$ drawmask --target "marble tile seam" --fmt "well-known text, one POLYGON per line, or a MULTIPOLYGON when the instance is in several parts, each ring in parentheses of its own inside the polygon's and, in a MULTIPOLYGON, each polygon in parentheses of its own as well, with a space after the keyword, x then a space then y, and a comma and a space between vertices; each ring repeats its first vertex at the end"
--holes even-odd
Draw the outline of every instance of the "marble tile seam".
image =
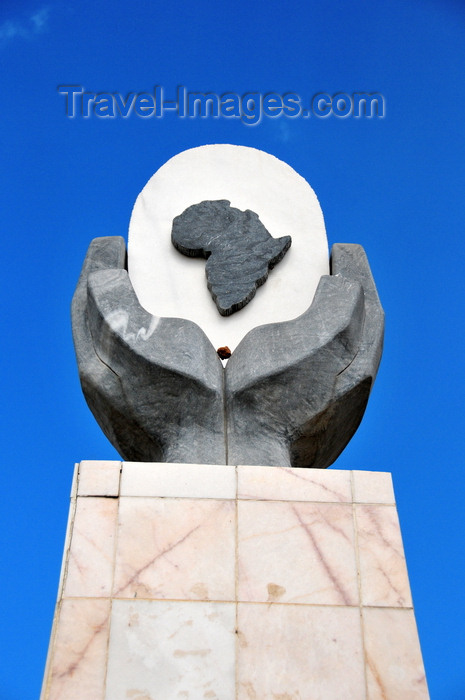
MULTIPOLYGON (((128 480, 127 468, 137 475, 138 471, 151 482, 161 481, 165 478, 172 481, 176 473, 184 474, 185 478, 195 484, 199 476, 214 474, 225 482, 228 474, 234 473, 235 479, 234 488, 226 495, 224 491, 224 482, 221 488, 223 492, 220 496, 200 493, 197 487, 195 493, 163 493, 163 486, 157 494, 157 486, 150 495, 154 497, 194 497, 207 498, 216 497, 245 500, 298 500, 307 501, 376 503, 393 504, 395 501, 392 490, 392 481, 390 472, 373 472, 358 470, 310 470, 301 468, 261 467, 242 465, 198 465, 166 463, 146 463, 120 462, 120 484, 128 480), (309 486, 331 491, 323 482, 332 481, 350 476, 350 494, 348 499, 343 494, 334 492, 334 498, 329 498, 316 496, 299 498, 294 496, 288 496, 281 498, 262 496, 253 493, 241 492, 240 475, 244 470, 270 477, 283 473, 302 479, 309 486), (369 476, 373 483, 382 479, 385 487, 391 486, 391 494, 389 499, 368 498, 359 496, 354 480, 369 476), (315 483, 309 476, 316 477, 315 483)), ((147 496, 146 483, 143 492, 126 491, 125 487, 119 489, 120 496, 147 496)), ((81 463, 84 467, 92 465, 111 465, 117 462, 92 461, 88 460, 81 463)), ((92 495, 100 495, 104 496, 109 494, 95 492, 94 494, 80 493, 79 496, 92 495)), ((185 491, 186 484, 177 487, 185 491)), ((263 487, 258 483, 258 489, 263 487)))
MULTIPOLYGON (((364 470, 318 470, 312 469, 241 465, 215 465, 164 463, 146 463, 87 460, 78 463, 83 469, 119 465, 119 487, 116 493, 110 494, 102 492, 79 493, 79 478, 77 493, 80 497, 95 495, 105 497, 130 496, 137 497, 218 498, 246 500, 291 500, 307 502, 318 502, 384 504, 394 504, 395 500, 392 488, 391 472, 375 472, 364 470), (323 495, 298 497, 289 495, 285 497, 262 495, 241 490, 241 479, 246 473, 259 474, 262 478, 289 476, 301 479, 304 483, 302 487, 321 489, 323 495), (198 476, 213 475, 219 479, 219 486, 215 485, 212 489, 219 489, 222 493, 214 494, 198 492, 198 476), (157 481, 174 481, 178 473, 193 485, 191 492, 187 491, 189 484, 176 484, 173 493, 166 493, 166 487, 157 485, 157 481), (326 497, 323 491, 330 492, 335 488, 332 484, 347 477, 350 477, 350 493, 345 496, 343 492, 334 492, 333 497, 326 497), (380 486, 391 492, 381 498, 364 496, 357 492, 367 490, 367 483, 372 485, 372 490, 380 486), (126 490, 126 484, 131 477, 142 482, 143 488, 140 493, 126 490), (146 479, 154 485, 154 491, 148 494, 146 479), (225 485, 234 472, 234 487, 225 485), (176 488, 185 492, 176 494, 176 488), (330 485, 325 484, 329 479, 330 485), (140 472, 139 479, 136 472, 140 472)), ((270 486, 257 483, 253 490, 261 490, 270 486)), ((73 480, 73 495, 75 495, 75 484, 73 480)), ((345 488, 342 481, 338 487, 345 488)))
POLYGON ((110 660, 110 642, 112 629, 113 607, 113 599, 110 597, 109 604, 108 631, 106 640, 105 657, 105 664, 103 682, 103 689, 102 698, 105 698, 107 693, 108 675, 108 671, 110 660))
MULTIPOLYGON (((234 565, 235 579, 234 583, 235 605, 235 634, 234 657, 234 673, 235 695, 236 700, 238 699, 239 679, 240 681, 238 660, 240 652, 241 642, 239 631, 239 608, 237 602, 239 591, 239 527, 238 504, 238 492, 239 484, 238 467, 235 465, 235 484, 236 490, 235 507, 234 544, 235 548, 234 557, 234 565)), ((226 412, 225 414, 225 425, 226 423, 226 412)))
POLYGON ((342 609, 348 608, 355 609, 402 610, 415 610, 413 605, 406 606, 354 603, 355 604, 332 603, 321 603, 290 601, 267 601, 239 599, 221 599, 217 598, 199 599, 194 599, 170 597, 159 598, 139 596, 133 597, 86 595, 81 596, 77 595, 66 595, 58 602, 65 601, 100 600, 117 601, 131 603, 143 602, 164 603, 172 602, 177 603, 185 603, 206 604, 213 603, 224 604, 258 605, 267 606, 286 606, 335 608, 342 609))
MULTIPOLYGON (((249 499, 238 499, 234 497, 212 496, 203 496, 181 495, 149 495, 145 494, 135 495, 120 495, 114 498, 122 499, 133 499, 160 500, 164 501, 169 500, 184 501, 188 500, 195 501, 226 501, 247 500, 249 499)), ((113 498, 106 496, 97 496, 101 498, 113 498)), ((90 496, 80 496, 80 498, 87 498, 90 496)))
MULTIPOLYGON (((113 556, 111 580, 111 586, 110 591, 114 592, 117 551, 118 543, 118 534, 121 499, 120 501, 122 473, 123 469, 123 462, 121 462, 119 475, 118 490, 119 498, 118 496, 116 516, 114 524, 113 556)), ((110 597, 109 608, 108 634, 106 642, 104 679, 103 686, 103 698, 107 697, 108 673, 110 658, 110 642, 112 630, 113 610, 113 597, 110 597)))
POLYGON ((389 503, 373 501, 369 502, 361 501, 346 501, 348 502, 333 500, 335 501, 314 499, 304 499, 294 498, 290 499, 268 498, 259 498, 244 496, 234 499, 238 501, 257 502, 298 503, 319 504, 330 505, 334 505, 350 507, 354 505, 388 507, 396 507, 396 502, 389 503))
MULTIPOLYGON (((354 534, 354 548, 357 577, 357 581, 359 605, 361 642, 363 657, 365 660, 367 655, 365 640, 365 633, 363 621, 362 607, 362 586, 360 561, 359 540, 359 536, 356 517, 356 506, 354 502, 352 504, 352 519, 354 534)), ((363 664, 363 670, 365 689, 365 697, 369 699, 368 690, 368 679, 365 661, 363 664)), ((354 499, 354 473, 352 470, 350 480, 351 478, 352 499, 354 499)))
POLYGON ((81 460, 75 464, 101 465, 105 464, 110 465, 120 464, 124 466, 137 467, 141 465, 150 465, 170 468, 176 466, 188 469, 193 467, 197 467, 209 469, 229 469, 246 468, 275 471, 273 470, 282 469, 298 472, 315 473, 348 474, 352 473, 363 474, 391 475, 392 473, 388 471, 365 469, 338 469, 330 467, 326 468, 300 467, 287 467, 276 465, 255 465, 239 463, 237 464, 205 463, 171 462, 137 462, 126 460, 103 460, 81 460))
POLYGON ((96 498, 108 500, 120 500, 118 499, 122 497, 118 495, 111 496, 113 495, 101 494, 78 494, 77 499, 81 500, 88 499, 96 498))
POLYGON ((218 604, 246 605, 277 606, 289 607, 296 606, 300 608, 313 608, 358 609, 361 611, 367 609, 390 610, 414 610, 413 606, 373 605, 355 604, 319 603, 311 603, 292 601, 282 601, 284 602, 237 599, 220 599, 216 598, 202 599, 191 599, 170 597, 162 598, 155 598, 139 596, 128 598, 117 596, 75 596, 63 596, 62 601, 69 601, 98 600, 116 601, 130 603, 144 602, 163 603, 169 603, 218 604))
POLYGON ((99 498, 106 499, 148 499, 171 500, 181 501, 188 500, 196 501, 201 500, 210 501, 214 500, 219 501, 227 501, 271 503, 304 503, 316 505, 333 505, 351 507, 354 505, 367 506, 374 506, 382 508, 396 508, 397 506, 395 502, 390 503, 373 501, 368 502, 362 501, 347 502, 312 499, 304 499, 294 498, 290 499, 268 498, 260 498, 244 496, 236 497, 210 496, 195 496, 187 495, 183 496, 151 495, 142 494, 138 495, 119 495, 111 496, 103 494, 88 494, 84 495, 78 494, 76 498, 81 499, 99 498))

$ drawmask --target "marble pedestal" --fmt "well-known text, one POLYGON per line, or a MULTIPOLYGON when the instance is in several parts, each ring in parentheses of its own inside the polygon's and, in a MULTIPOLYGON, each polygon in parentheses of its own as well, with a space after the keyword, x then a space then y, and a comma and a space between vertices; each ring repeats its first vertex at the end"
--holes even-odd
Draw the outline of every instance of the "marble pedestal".
POLYGON ((429 697, 423 668, 390 473, 239 466, 188 465, 85 461, 76 467, 60 585, 41 700, 351 700, 422 700, 429 697))

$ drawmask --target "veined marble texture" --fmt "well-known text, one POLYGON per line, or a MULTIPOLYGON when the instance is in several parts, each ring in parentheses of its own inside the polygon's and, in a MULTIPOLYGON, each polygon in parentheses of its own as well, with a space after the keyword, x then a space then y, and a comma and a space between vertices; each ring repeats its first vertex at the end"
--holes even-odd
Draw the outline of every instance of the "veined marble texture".
POLYGON ((352 503, 351 485, 351 475, 349 471, 326 470, 299 468, 277 468, 274 472, 259 466, 238 466, 237 471, 238 484, 237 491, 238 498, 242 500, 295 501, 338 502, 352 503))
POLYGON ((361 587, 362 602, 366 605, 400 607, 412 607, 412 603, 400 529, 395 506, 375 505, 356 505, 356 516, 358 535, 361 587))
POLYGON ((413 609, 365 607, 363 611, 363 621, 365 640, 365 656, 367 676, 367 692, 370 700, 382 700, 386 698, 407 697, 411 700, 420 700, 428 696, 425 674, 418 642, 418 636, 413 609), (410 694, 406 695, 407 686, 410 694))
POLYGON ((102 462, 81 462, 74 478, 62 576, 41 700, 342 700, 427 700, 428 695, 390 474, 375 472, 295 469, 270 467, 102 462))
POLYGON ((111 498, 90 497, 77 499, 76 509, 64 591, 65 597, 110 597, 113 573, 116 522, 118 507, 117 499, 111 498))
POLYGON ((221 501, 201 499, 165 499, 127 498, 122 499, 120 507, 113 596, 119 598, 131 598, 197 600, 234 600, 235 564, 234 558, 235 508, 234 501, 221 501))
POLYGON ((98 699, 103 698, 105 682, 110 614, 111 605, 109 599, 63 599, 59 613, 59 624, 56 629, 56 634, 52 657, 49 664, 49 672, 45 679, 42 696, 50 700, 69 700, 98 699))
POLYGON ((238 597, 241 601, 293 603, 308 603, 334 605, 359 605, 352 509, 344 505, 291 502, 244 501, 238 503, 238 564, 239 568, 238 597))

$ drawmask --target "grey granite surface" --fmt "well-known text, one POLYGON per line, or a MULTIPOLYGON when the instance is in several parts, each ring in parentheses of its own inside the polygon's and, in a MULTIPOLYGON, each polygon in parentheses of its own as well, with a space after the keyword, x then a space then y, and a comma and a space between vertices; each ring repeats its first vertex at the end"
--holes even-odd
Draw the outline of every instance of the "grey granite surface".
POLYGON ((228 462, 236 464, 257 464, 326 467, 333 463, 350 439, 361 421, 381 357, 385 319, 362 246, 336 243, 332 250, 332 275, 322 277, 312 304, 306 312, 295 320, 262 326, 250 331, 229 360, 226 376, 228 435, 228 462))
POLYGON ((311 307, 297 319, 256 327, 243 338, 224 368, 211 343, 199 326, 188 320, 152 316, 140 306, 126 272, 124 239, 113 237, 96 239, 91 243, 74 297, 72 311, 74 339, 81 383, 86 400, 105 434, 125 460, 203 463, 327 467, 336 459, 355 431, 363 415, 380 360, 383 340, 384 316, 366 257, 361 245, 337 244, 332 248, 331 274, 322 277, 311 307))
POLYGON ((271 236, 260 220, 256 213, 250 210, 242 211, 231 206, 228 200, 207 200, 189 207, 173 220, 172 235, 172 243, 182 253, 191 257, 207 257, 206 270, 207 284, 220 314, 226 316, 238 311, 253 299, 258 287, 265 283, 270 270, 283 258, 291 244, 291 236, 286 236, 276 239, 271 236))
POLYGON ((88 404, 105 434, 124 459, 131 461, 159 461, 225 464, 223 402, 223 368, 215 350, 204 333, 196 324, 183 319, 153 317, 139 305, 124 265, 125 251, 123 238, 95 238, 91 244, 73 300, 72 310, 73 332, 81 384, 88 404))

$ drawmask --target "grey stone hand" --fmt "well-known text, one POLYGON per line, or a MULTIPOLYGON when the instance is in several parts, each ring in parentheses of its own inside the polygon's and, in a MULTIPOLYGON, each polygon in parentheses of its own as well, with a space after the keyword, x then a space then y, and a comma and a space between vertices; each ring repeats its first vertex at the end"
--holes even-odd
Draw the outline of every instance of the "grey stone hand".
POLYGON ((356 430, 362 418, 381 358, 384 330, 384 315, 364 250, 360 245, 334 244, 331 257, 331 275, 322 277, 312 304, 306 312, 295 320, 258 327, 248 333, 229 360, 226 375, 228 430, 228 459, 231 464, 277 464, 297 466, 327 467, 338 457, 356 430))
POLYGON ((183 319, 154 317, 140 306, 125 269, 126 251, 122 237, 97 238, 91 243, 75 293, 72 308, 73 333, 82 387, 86 400, 105 434, 125 460, 233 464, 257 464, 326 467, 333 462, 348 442, 362 418, 381 355, 384 323, 383 314, 366 258, 361 246, 335 244, 332 253, 332 275, 322 277, 313 303, 305 313, 294 320, 257 327, 245 336, 224 368, 207 336, 196 323, 183 319))

